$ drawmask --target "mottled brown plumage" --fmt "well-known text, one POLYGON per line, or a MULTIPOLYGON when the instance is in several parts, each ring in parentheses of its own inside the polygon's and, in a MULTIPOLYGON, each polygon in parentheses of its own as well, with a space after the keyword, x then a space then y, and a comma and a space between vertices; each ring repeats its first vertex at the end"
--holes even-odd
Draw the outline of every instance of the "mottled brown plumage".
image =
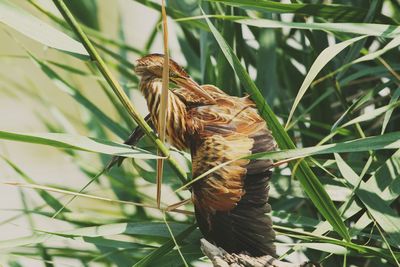
MULTIPOLYGON (((168 101, 166 134, 168 142, 179 149, 190 150, 192 157, 192 167, 193 177, 199 176, 206 171, 222 163, 254 153, 273 150, 275 145, 272 135, 267 129, 265 121, 260 117, 254 104, 248 97, 236 97, 230 96, 214 86, 208 85, 199 86, 178 64, 170 60, 170 81, 179 87, 169 92, 168 101)), ((245 251, 255 256, 267 254, 274 255, 275 249, 273 242, 275 236, 270 218, 264 214, 270 211, 270 207, 268 203, 268 183, 271 174, 270 169, 272 162, 268 160, 253 160, 241 159, 232 162, 194 183, 192 190, 192 199, 195 206, 196 216, 201 231, 208 240, 230 252, 241 252, 245 251)), ((151 54, 138 60, 135 70, 137 74, 141 76, 140 89, 147 101, 151 119, 157 130, 160 98, 161 94, 163 56, 158 54, 151 54)))

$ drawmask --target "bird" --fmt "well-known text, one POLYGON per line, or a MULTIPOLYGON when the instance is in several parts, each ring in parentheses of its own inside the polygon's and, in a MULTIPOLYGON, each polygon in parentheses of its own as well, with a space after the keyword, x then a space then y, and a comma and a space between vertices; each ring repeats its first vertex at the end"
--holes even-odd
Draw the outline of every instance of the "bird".
MULTIPOLYGON (((166 141, 179 150, 190 151, 192 159, 192 176, 196 177, 222 163, 229 163, 192 184, 191 190, 197 224, 205 239, 230 253, 246 253, 251 256, 276 255, 276 249, 274 244, 275 236, 271 218, 266 214, 272 210, 268 200, 272 160, 254 160, 242 158, 256 153, 276 150, 276 143, 264 120, 260 116, 254 103, 248 95, 241 97, 231 96, 215 86, 210 84, 199 85, 176 61, 169 59, 169 80, 175 87, 168 91, 168 104, 166 114, 166 141)), ((149 114, 146 118, 152 125, 154 129, 158 129, 164 58, 163 54, 149 54, 137 60, 134 71, 140 78, 139 88, 147 103, 149 114)), ((135 145, 144 134, 138 127, 124 143, 130 145, 135 145)), ((122 157, 114 159, 113 164, 117 163, 121 164, 122 157)))

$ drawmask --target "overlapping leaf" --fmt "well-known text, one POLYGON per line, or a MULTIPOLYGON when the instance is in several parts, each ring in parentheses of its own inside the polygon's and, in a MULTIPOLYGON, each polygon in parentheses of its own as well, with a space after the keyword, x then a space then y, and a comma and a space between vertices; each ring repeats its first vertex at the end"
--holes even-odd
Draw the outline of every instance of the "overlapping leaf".
POLYGON ((12 4, 7 0, 0 2, 0 22, 1 22, 18 31, 32 39, 50 47, 81 57, 88 58, 88 54, 81 43, 76 41, 64 33, 56 29, 30 14, 12 4))
POLYGON ((0 139, 44 145, 65 149, 72 149, 112 155, 118 155, 132 158, 155 159, 160 157, 149 152, 138 148, 132 148, 128 145, 120 144, 106 140, 102 140, 83 136, 58 133, 23 133, 0 131, 0 139))

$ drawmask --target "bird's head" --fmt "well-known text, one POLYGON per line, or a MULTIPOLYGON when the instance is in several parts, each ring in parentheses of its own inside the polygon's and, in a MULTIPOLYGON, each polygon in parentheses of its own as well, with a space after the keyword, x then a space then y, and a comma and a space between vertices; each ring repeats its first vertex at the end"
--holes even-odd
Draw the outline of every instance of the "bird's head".
MULTIPOLYGON (((187 72, 174 61, 171 58, 169 61, 169 78, 171 82, 177 85, 187 89, 198 95, 199 97, 215 103, 215 100, 203 89, 187 74, 187 72)), ((164 63, 164 55, 160 54, 150 54, 137 60, 137 64, 135 68, 136 74, 140 76, 147 76, 160 79, 162 78, 163 67, 164 63)))

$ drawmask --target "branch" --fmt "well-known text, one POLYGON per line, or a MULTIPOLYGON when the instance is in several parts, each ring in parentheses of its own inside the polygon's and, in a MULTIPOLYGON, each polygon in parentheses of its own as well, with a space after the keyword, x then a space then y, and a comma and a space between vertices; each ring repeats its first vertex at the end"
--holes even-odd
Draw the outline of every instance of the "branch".
POLYGON ((201 249, 206 256, 212 261, 214 267, 315 267, 315 265, 310 263, 300 264, 295 264, 284 262, 267 255, 259 257, 252 257, 246 254, 241 253, 239 254, 232 253, 232 254, 227 253, 224 249, 215 246, 209 242, 204 239, 201 239, 201 249))

